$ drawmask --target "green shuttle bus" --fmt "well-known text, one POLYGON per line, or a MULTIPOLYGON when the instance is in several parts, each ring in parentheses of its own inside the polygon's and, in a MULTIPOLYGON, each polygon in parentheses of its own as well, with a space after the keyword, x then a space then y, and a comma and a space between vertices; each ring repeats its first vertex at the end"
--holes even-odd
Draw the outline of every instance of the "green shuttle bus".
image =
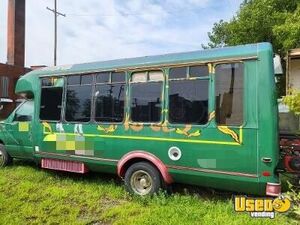
POLYGON ((275 87, 272 46, 268 43, 255 44, 190 52, 88 63, 44 68, 30 72, 19 79, 16 86, 16 93, 27 99, 15 109, 8 118, 0 123, 0 166, 6 166, 15 158, 35 160, 42 168, 82 173, 92 171, 117 174, 124 179, 127 190, 139 195, 151 194, 173 183, 183 183, 258 195, 277 196, 280 192, 280 182, 276 170, 279 160, 278 127, 278 113, 275 87))

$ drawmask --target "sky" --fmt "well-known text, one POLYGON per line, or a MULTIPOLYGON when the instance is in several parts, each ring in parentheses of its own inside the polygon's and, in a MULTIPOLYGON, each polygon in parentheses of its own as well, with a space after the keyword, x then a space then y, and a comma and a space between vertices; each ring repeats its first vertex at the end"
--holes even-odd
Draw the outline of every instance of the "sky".
MULTIPOLYGON (((58 16, 58 64, 61 65, 141 56, 190 51, 201 49, 201 44, 206 44, 208 40, 207 32, 211 31, 214 23, 220 20, 230 20, 236 13, 242 0, 83 0, 58 0, 58 10, 67 17, 58 16)), ((54 28, 54 14, 45 7, 54 8, 54 0, 26 0, 26 23, 25 62, 26 66, 39 65, 53 66, 54 28)), ((7 7, 7 0, 0 0, 0 62, 6 63, 7 7)))

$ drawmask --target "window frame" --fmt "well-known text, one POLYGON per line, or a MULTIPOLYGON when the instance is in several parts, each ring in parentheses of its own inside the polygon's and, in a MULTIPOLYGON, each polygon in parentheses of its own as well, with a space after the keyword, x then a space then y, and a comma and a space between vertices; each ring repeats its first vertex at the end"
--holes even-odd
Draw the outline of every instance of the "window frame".
POLYGON ((188 124, 197 127, 208 127, 210 123, 209 118, 210 111, 211 107, 211 91, 212 87, 211 86, 212 78, 211 73, 209 70, 209 63, 202 63, 196 64, 192 63, 194 64, 181 65, 173 66, 174 67, 169 67, 167 73, 168 73, 168 77, 166 85, 168 90, 166 94, 166 98, 168 99, 167 103, 166 108, 168 112, 166 114, 166 119, 171 126, 178 127, 183 127, 188 124), (172 123, 169 116, 170 108, 169 94, 170 92, 170 81, 183 81, 185 80, 207 80, 208 82, 208 119, 206 123, 205 124, 187 123, 172 123), (208 72, 207 76, 194 77, 190 77, 190 67, 194 67, 192 66, 206 66, 208 71, 208 72), (184 78, 173 78, 169 79, 170 70, 173 68, 179 68, 182 67, 186 67, 186 77, 184 78))
POLYGON ((94 74, 93 92, 92 95, 92 112, 93 116, 92 118, 92 122, 99 125, 103 125, 114 124, 119 125, 124 123, 126 118, 127 104, 128 94, 128 85, 127 72, 125 71, 100 71, 95 73, 94 74), (102 84, 124 84, 124 109, 123 120, 119 122, 106 122, 96 121, 95 117, 96 113, 96 103, 97 97, 95 96, 96 92, 96 86, 102 84), (112 74, 115 73, 124 73, 124 74, 125 77, 124 82, 112 82, 112 74), (109 80, 110 81, 106 82, 97 83, 97 75, 101 74, 99 73, 109 73, 109 80))
POLYGON ((247 70, 246 66, 247 66, 245 62, 247 62, 248 61, 240 60, 233 60, 231 61, 227 61, 214 63, 213 66, 214 73, 213 82, 213 105, 215 113, 216 111, 216 96, 215 98, 216 90, 216 68, 218 65, 231 64, 242 64, 243 66, 243 92, 242 96, 243 104, 242 110, 243 108, 243 120, 241 124, 239 125, 234 125, 218 124, 215 116, 214 120, 213 118, 216 127, 219 126, 226 126, 232 128, 238 128, 245 127, 247 123, 247 100, 246 95, 247 89, 246 91, 247 85, 246 87, 247 81, 246 82, 247 76, 247 70))
POLYGON ((65 88, 65 84, 66 80, 65 80, 64 76, 54 76, 50 75, 52 76, 44 76, 40 77, 40 84, 39 97, 40 95, 39 102, 39 108, 37 109, 38 111, 38 119, 40 123, 43 122, 51 122, 49 123, 58 122, 62 122, 64 118, 63 119, 64 102, 65 88), (45 89, 55 88, 56 87, 47 86, 43 86, 42 81, 42 79, 49 79, 52 78, 59 78, 64 80, 64 85, 60 88, 62 88, 62 96, 61 105, 60 120, 43 120, 40 118, 40 114, 42 101, 42 91, 43 87, 45 89))
POLYGON ((164 114, 166 99, 165 101, 165 96, 166 90, 165 92, 166 84, 166 74, 164 69, 160 68, 150 68, 152 69, 130 71, 129 73, 128 86, 128 92, 127 96, 128 100, 127 108, 129 117, 129 124, 133 125, 138 123, 142 123, 144 125, 162 125, 166 119, 164 114), (161 101, 160 120, 157 122, 138 122, 132 121, 131 112, 131 102, 132 84, 135 83, 149 83, 149 82, 153 83, 157 83, 162 82, 161 95, 160 94, 161 101), (132 82, 132 78, 133 74, 137 73, 141 73, 146 71, 147 75, 147 79, 146 81, 132 82), (162 80, 155 80, 149 81, 149 72, 161 72, 163 77, 162 80))

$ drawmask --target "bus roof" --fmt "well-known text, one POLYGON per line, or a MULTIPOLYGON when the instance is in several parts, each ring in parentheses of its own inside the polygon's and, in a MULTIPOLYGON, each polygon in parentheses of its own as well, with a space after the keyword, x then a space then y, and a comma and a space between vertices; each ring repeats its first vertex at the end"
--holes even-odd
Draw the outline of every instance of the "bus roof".
POLYGON ((272 51, 272 47, 270 43, 259 43, 257 44, 252 44, 229 47, 202 50, 189 52, 179 53, 174 53, 162 55, 131 58, 120 59, 114 60, 95 62, 78 64, 58 66, 54 67, 47 67, 30 72, 28 75, 51 76, 56 75, 73 74, 85 72, 86 73, 91 72, 104 71, 135 68, 156 66, 157 65, 166 65, 182 63, 197 62, 206 62, 225 59, 236 58, 257 57, 259 51, 272 51))

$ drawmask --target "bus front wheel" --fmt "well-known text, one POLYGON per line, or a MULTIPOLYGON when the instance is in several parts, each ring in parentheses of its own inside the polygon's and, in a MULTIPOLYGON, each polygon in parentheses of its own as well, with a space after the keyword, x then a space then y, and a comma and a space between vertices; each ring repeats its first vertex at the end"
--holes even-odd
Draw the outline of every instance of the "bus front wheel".
POLYGON ((151 164, 147 162, 137 162, 139 163, 135 163, 128 168, 125 174, 125 185, 128 192, 142 196, 147 195, 151 195, 158 192, 159 190, 162 186, 162 182, 160 174, 158 170, 151 164))
POLYGON ((5 146, 2 144, 0 144, 0 168, 4 167, 12 163, 12 159, 10 155, 9 155, 5 149, 5 146))

